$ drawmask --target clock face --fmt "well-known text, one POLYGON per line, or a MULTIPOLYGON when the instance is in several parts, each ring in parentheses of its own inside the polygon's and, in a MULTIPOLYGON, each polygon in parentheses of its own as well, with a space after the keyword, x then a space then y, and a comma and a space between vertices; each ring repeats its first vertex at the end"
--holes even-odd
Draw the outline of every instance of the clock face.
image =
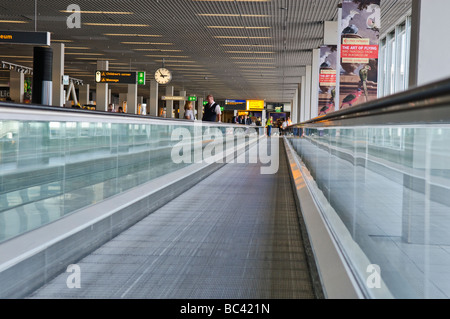
POLYGON ((170 82, 172 78, 172 75, 170 71, 164 68, 159 68, 155 73, 155 80, 160 84, 166 84, 170 82))

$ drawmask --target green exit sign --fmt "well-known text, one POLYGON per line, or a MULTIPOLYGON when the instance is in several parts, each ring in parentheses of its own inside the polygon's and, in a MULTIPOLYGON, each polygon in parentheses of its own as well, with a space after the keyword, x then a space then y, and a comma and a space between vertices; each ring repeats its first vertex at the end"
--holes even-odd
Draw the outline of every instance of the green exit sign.
POLYGON ((136 73, 138 74, 138 80, 137 78, 138 85, 145 85, 145 72, 141 71, 143 72, 140 72, 136 73))
POLYGON ((197 97, 195 96, 189 96, 188 99, 188 101, 197 101, 197 97))

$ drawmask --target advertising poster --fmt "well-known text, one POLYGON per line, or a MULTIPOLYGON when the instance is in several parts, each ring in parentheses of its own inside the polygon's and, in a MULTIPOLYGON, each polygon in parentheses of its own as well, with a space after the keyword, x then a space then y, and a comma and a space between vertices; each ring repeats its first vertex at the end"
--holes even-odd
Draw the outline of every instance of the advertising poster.
POLYGON ((321 46, 320 51, 320 58, 319 81, 319 91, 318 116, 326 115, 328 113, 335 111, 336 78, 337 50, 337 46, 321 46))
POLYGON ((341 41, 340 66, 339 109, 343 109, 370 101, 377 98, 377 91, 378 81, 377 77, 378 69, 378 61, 380 18, 381 14, 380 3, 381 0, 344 0, 342 4, 342 16, 340 30, 341 41))

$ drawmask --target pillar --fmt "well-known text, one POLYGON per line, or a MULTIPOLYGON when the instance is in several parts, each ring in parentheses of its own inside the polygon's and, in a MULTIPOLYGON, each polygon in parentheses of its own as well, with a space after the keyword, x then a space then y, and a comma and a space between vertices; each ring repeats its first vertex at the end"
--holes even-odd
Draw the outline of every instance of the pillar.
POLYGON ((202 120, 203 114, 203 98, 198 98, 197 103, 197 118, 198 120, 202 120))
POLYGON ((306 68, 305 87, 305 97, 304 101, 305 115, 305 121, 310 120, 311 118, 311 96, 312 70, 312 66, 307 64, 306 68))
POLYGON ((306 75, 301 77, 299 100, 300 108, 300 122, 304 122, 306 119, 306 75))
POLYGON ((137 114, 137 93, 138 85, 136 84, 128 84, 127 104, 127 113, 132 114, 137 114))
POLYGON ((311 118, 314 118, 318 116, 319 96, 319 83, 320 61, 320 49, 314 49, 312 52, 312 61, 311 88, 311 118))
MULTIPOLYGON (((97 83, 96 86, 96 110, 107 111, 108 109, 109 95, 108 84, 106 83, 97 83)), ((110 62, 102 60, 104 61, 97 61, 97 70, 106 71, 110 70, 109 69, 109 63, 110 62)))
POLYGON ((52 73, 53 51, 50 47, 34 47, 33 68, 33 81, 32 88, 33 86, 32 103, 36 104, 52 105, 52 73))
POLYGON ((89 104, 89 84, 86 84, 79 86, 79 99, 80 105, 89 104))
POLYGON ((448 39, 448 28, 439 23, 446 21, 448 13, 450 9, 450 2, 447 0, 436 0, 432 1, 416 0, 412 0, 411 42, 410 55, 410 66, 409 83, 410 87, 420 86, 450 77, 450 68, 446 66, 450 65, 450 55, 445 53, 450 52, 450 41, 443 39, 448 39), (440 52, 439 58, 436 58, 438 52, 440 52))
POLYGON ((52 74, 52 105, 61 107, 65 105, 64 86, 62 80, 64 73, 64 43, 52 43, 51 47, 53 51, 52 74))
MULTIPOLYGON (((173 100, 166 100, 166 118, 173 118, 173 100)), ((174 96, 174 87, 172 86, 166 86, 165 95, 168 96, 174 96)))
POLYGON ((10 70, 10 97, 14 103, 23 103, 24 95, 24 73, 22 72, 18 72, 14 70, 10 70))
POLYGON ((158 116, 158 84, 159 83, 154 80, 150 80, 150 96, 148 102, 148 114, 151 116, 158 116))
MULTIPOLYGON (((184 118, 184 110, 185 112, 184 108, 186 103, 185 99, 184 101, 180 101, 179 104, 179 118, 182 119, 184 118)), ((183 90, 182 92, 181 90, 179 95, 182 96, 186 97, 186 91, 183 90)))

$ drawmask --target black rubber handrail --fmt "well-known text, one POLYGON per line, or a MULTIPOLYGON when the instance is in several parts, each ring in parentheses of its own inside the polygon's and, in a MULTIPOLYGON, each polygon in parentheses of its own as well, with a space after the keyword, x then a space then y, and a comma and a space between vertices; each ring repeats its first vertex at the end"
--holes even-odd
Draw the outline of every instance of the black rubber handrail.
MULTIPOLYGON (((82 112, 85 114, 91 114, 92 116, 96 116, 100 115, 128 117, 133 118, 148 119, 166 121, 194 122, 194 121, 186 119, 174 118, 166 118, 154 116, 146 115, 142 115, 123 113, 102 111, 96 110, 91 110, 79 108, 67 108, 63 107, 51 106, 36 104, 25 104, 9 102, 0 102, 0 107, 16 108, 22 110, 26 109, 31 110, 49 111, 54 112, 77 113, 82 112)), ((222 125, 240 127, 250 127, 252 126, 232 123, 216 122, 202 122, 203 124, 216 125, 222 125)), ((0 113, 0 120, 1 118, 1 111, 0 113)))
MULTIPOLYGON (((351 115, 353 118, 361 116, 369 116, 373 113, 377 113, 381 109, 417 102, 429 99, 433 99, 447 95, 450 96, 450 78, 444 80, 411 89, 406 91, 391 95, 349 108, 333 112, 321 117, 314 118, 305 122, 294 124, 291 127, 318 123, 324 121, 331 121, 340 120, 351 115)), ((408 109, 406 108, 400 111, 406 112, 414 107, 408 109)), ((433 105, 427 105, 427 107, 433 107, 433 105)))

